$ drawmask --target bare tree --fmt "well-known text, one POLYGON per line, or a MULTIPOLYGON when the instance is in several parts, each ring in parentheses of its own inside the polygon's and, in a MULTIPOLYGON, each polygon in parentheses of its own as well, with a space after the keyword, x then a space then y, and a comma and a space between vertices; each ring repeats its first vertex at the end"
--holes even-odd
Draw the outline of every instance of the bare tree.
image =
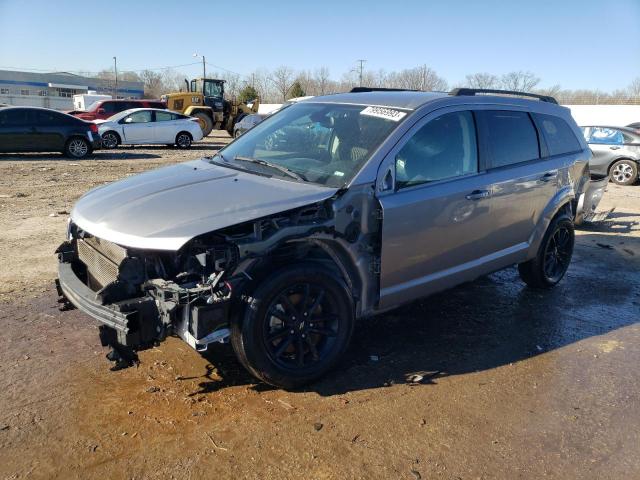
POLYGON ((162 93, 166 93, 177 92, 186 89, 185 76, 181 73, 169 68, 162 71, 162 93))
POLYGON ((399 72, 393 72, 387 76, 386 82, 388 87, 397 88, 401 88, 414 90, 431 91, 442 91, 447 90, 448 84, 446 80, 438 75, 434 70, 424 65, 410 69, 406 69, 399 72))
POLYGON ((477 73, 466 75, 464 83, 464 86, 469 88, 486 89, 496 89, 500 87, 500 82, 499 78, 495 75, 485 72, 477 73))
POLYGON ((280 66, 272 72, 270 77, 282 99, 283 102, 286 101, 287 94, 293 85, 294 81, 294 74, 293 70, 286 66, 280 66))
POLYGON ((330 78, 330 73, 328 67, 324 66, 319 68, 315 71, 314 78, 316 85, 318 94, 321 95, 328 93, 328 89, 330 78))
POLYGON ((640 77, 636 77, 631 83, 628 88, 629 95, 636 97, 640 97, 640 77))
POLYGON ((504 89, 513 91, 530 92, 540 83, 541 79, 531 72, 527 71, 514 71, 506 74, 501 77, 501 85, 504 89))
POLYGON ((157 98, 163 93, 164 87, 163 81, 162 74, 155 72, 151 70, 143 70, 140 74, 140 78, 144 85, 144 96, 147 98, 157 98))

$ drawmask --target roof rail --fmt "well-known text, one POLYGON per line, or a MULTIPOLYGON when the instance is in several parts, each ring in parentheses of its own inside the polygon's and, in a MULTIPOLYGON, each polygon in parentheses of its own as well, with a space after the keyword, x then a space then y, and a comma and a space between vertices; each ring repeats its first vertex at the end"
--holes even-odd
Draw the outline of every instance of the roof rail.
POLYGON ((459 88, 450 91, 450 95, 455 96, 474 96, 477 94, 488 94, 507 95, 527 97, 535 98, 541 101, 549 103, 558 104, 557 100, 554 97, 525 92, 514 91, 494 89, 459 88))
POLYGON ((372 87, 363 87, 359 86, 361 87, 353 87, 350 91, 350 93, 361 93, 379 91, 421 91, 419 90, 415 90, 399 88, 394 88, 372 87))

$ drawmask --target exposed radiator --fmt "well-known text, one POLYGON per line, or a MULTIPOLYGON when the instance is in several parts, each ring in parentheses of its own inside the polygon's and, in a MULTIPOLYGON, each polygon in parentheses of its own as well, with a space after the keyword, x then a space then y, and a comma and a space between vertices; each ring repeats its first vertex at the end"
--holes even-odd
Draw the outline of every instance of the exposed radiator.
POLYGON ((99 289, 116 280, 118 276, 119 267, 122 261, 126 258, 127 254, 125 249, 111 242, 99 239, 94 237, 77 240, 78 256, 79 260, 86 266, 89 278, 89 286, 94 289, 99 289))

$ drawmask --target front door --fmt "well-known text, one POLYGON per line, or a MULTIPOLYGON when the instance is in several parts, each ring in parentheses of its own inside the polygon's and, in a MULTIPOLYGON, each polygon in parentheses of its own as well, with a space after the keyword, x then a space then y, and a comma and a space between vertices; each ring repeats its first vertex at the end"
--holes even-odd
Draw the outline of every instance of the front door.
POLYGON ((132 113, 120 121, 123 123, 123 132, 125 139, 125 143, 154 143, 154 125, 152 117, 152 111, 148 110, 141 110, 132 113))
POLYGON ((37 149, 34 147, 35 137, 35 129, 32 118, 31 111, 27 109, 17 108, 11 108, 0 111, 0 151, 7 152, 13 152, 32 151, 37 149))
POLYGON ((490 238, 493 225, 490 208, 492 189, 491 177, 480 170, 474 115, 470 111, 447 109, 431 113, 415 125, 403 138, 383 163, 378 182, 378 195, 383 212, 379 309, 384 309, 450 287, 471 276, 490 259, 495 250, 490 238), (383 191, 389 183, 388 175, 393 175, 393 188, 383 191))

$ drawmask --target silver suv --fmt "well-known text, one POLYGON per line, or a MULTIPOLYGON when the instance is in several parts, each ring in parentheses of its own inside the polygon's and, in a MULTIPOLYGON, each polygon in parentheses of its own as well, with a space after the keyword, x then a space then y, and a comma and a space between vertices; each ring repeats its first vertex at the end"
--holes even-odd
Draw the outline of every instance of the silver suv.
POLYGON ((517 263, 522 278, 530 287, 550 288, 561 280, 570 264, 574 243, 574 219, 580 217, 589 183, 588 161, 592 155, 568 110, 546 96, 532 100, 466 89, 443 93, 358 89, 350 93, 316 97, 287 107, 264 120, 215 155, 138 175, 93 190, 80 199, 71 213, 67 240, 59 248, 59 291, 63 306, 76 306, 101 322, 100 335, 103 345, 113 347, 108 357, 120 369, 138 360, 135 352, 176 334, 198 351, 211 343, 230 341, 240 362, 256 377, 272 385, 293 388, 317 379, 335 365, 347 347, 356 321, 517 263))

